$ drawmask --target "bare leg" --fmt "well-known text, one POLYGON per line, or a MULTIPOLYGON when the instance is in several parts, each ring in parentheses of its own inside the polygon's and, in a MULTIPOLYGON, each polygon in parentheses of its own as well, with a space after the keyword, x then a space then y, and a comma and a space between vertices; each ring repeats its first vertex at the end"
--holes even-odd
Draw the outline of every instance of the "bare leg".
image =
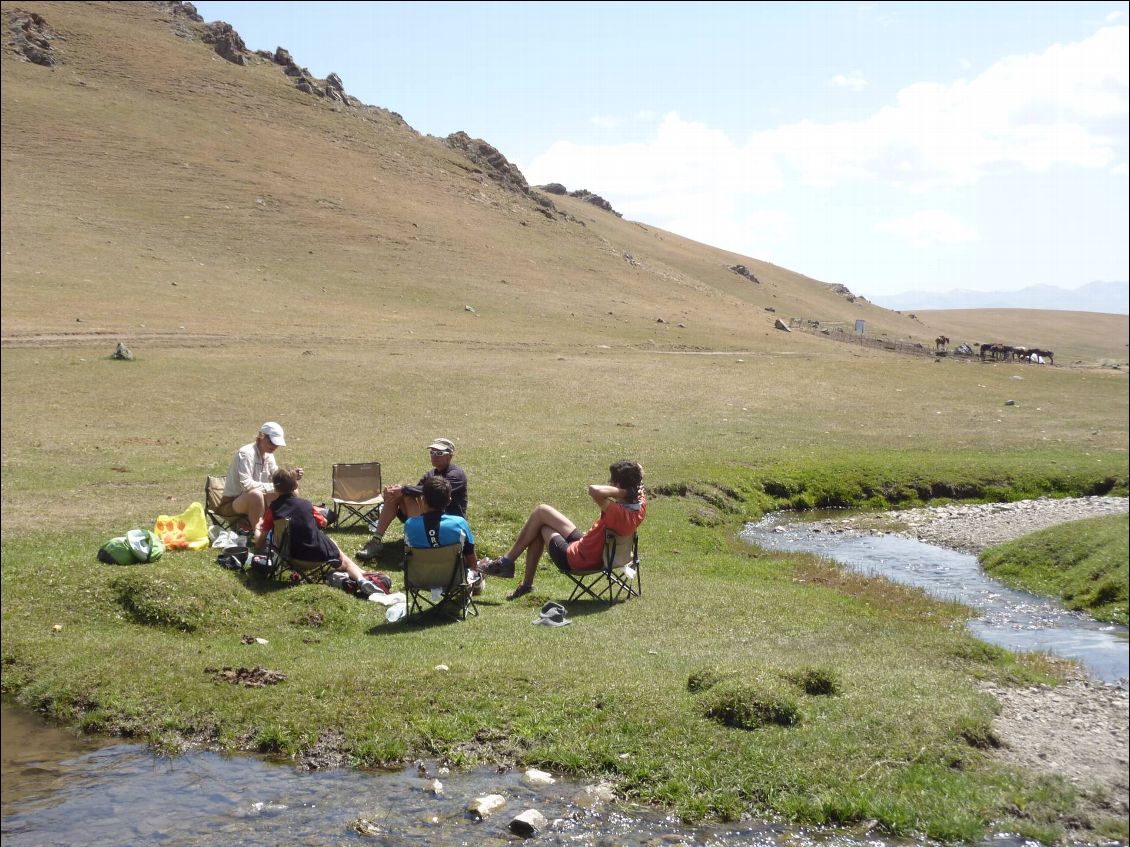
POLYGON ((376 530, 376 535, 383 537, 384 533, 396 518, 399 510, 406 517, 411 517, 423 514, 426 510, 422 501, 422 497, 406 496, 399 486, 392 486, 385 489, 384 493, 385 499, 381 511, 376 530))
POLYGON ((561 534, 548 526, 543 526, 539 537, 526 548, 526 559, 522 583, 529 586, 533 585, 538 565, 542 554, 554 535, 561 534))
POLYGON ((276 498, 275 492, 265 492, 258 490, 250 490, 242 493, 232 501, 232 508, 235 512, 246 515, 251 525, 253 536, 258 536, 260 525, 266 509, 276 498))
POLYGON ((334 541, 341 563, 336 569, 338 571, 345 571, 349 575, 351 579, 358 581, 363 578, 363 572, 341 549, 334 541))
MULTIPOLYGON (((543 545, 542 528, 547 528, 566 537, 576 529, 575 525, 561 513, 547 504, 540 504, 531 513, 513 545, 505 556, 511 561, 516 561, 520 554, 536 542, 543 545)), ((542 552, 540 548, 536 553, 539 558, 542 552)))

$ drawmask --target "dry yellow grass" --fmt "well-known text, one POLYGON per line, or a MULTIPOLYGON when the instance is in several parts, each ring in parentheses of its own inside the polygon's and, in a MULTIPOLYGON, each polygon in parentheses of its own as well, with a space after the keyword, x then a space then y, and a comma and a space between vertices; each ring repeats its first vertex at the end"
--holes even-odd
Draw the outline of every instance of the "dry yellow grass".
MULTIPOLYGON (((548 220, 528 198, 503 190, 440 140, 419 135, 384 111, 346 108, 297 91, 278 66, 261 59, 243 68, 220 59, 207 45, 172 34, 168 12, 144 3, 38 3, 35 8, 65 40, 55 42, 61 63, 50 71, 3 53, 3 358, 5 526, 25 525, 8 505, 86 493, 84 486, 113 484, 117 503, 152 512, 154 494, 181 500, 268 416, 283 420, 297 437, 289 456, 328 477, 329 462, 364 457, 389 461, 435 431, 458 438, 490 484, 523 472, 514 461, 574 461, 577 469, 553 481, 569 491, 612 452, 643 456, 654 471, 675 474, 797 453, 817 457, 855 450, 989 452, 1075 449, 1126 455, 1126 374, 929 361, 773 329, 776 317, 868 322, 868 333, 930 344, 939 328, 836 293, 831 286, 761 261, 720 251, 568 198, 553 198, 563 214, 548 220), (129 366, 103 360, 121 338, 140 359, 129 366), (755 272, 757 285, 728 270, 740 262, 755 272)), ((1091 326, 1067 316, 1050 344, 1102 352, 1091 326)), ((417 472, 418 455, 387 468, 396 479, 417 472)), ((961 321, 946 331, 961 339, 961 321)))

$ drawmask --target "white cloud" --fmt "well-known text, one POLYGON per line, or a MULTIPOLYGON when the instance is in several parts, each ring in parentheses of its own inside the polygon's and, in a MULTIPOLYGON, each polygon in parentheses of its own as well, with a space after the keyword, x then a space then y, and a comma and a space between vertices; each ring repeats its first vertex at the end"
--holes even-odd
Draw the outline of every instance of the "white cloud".
POLYGON ((1044 171, 1056 165, 1108 168, 1126 141, 1128 44, 1128 27, 1107 27, 1085 41, 1049 47, 1044 53, 1003 58, 974 79, 949 83, 917 82, 902 88, 894 102, 863 120, 837 123, 803 122, 753 134, 749 147, 770 151, 799 171, 803 183, 825 187, 848 181, 877 181, 919 189, 972 183, 998 166, 1018 166, 1031 171, 1044 171))
POLYGON ((611 129, 619 127, 623 123, 622 119, 615 116, 605 115, 595 115, 589 118, 591 124, 604 129, 611 129))
POLYGON ((1114 167, 1111 171, 1112 175, 1121 176, 1127 176, 1130 172, 1127 161, 1123 161, 1114 167))
MULTIPOLYGON (((646 141, 594 146, 559 140, 524 169, 533 183, 556 181, 600 191, 621 204, 689 192, 714 196, 763 195, 783 188, 788 174, 808 186, 829 187, 850 183, 881 184, 917 191, 974 183, 993 170, 1006 167, 1040 173, 1059 166, 1109 170, 1126 157, 1130 28, 1106 26, 1084 41, 1053 45, 1041 53, 1004 57, 977 76, 948 83, 916 82, 901 89, 894 101, 862 120, 825 123, 809 120, 754 133, 744 144, 705 124, 682 119, 676 112, 664 115, 646 141)), ((592 123, 608 127, 624 125, 629 117, 596 116, 592 123)))
POLYGON ((614 195, 626 206, 628 201, 645 198, 658 203, 660 198, 691 194, 698 195, 763 194, 778 190, 785 184, 773 156, 737 146, 725 133, 701 123, 685 121, 673 112, 660 120, 653 136, 645 142, 610 145, 582 145, 567 141, 558 141, 523 169, 531 183, 560 182, 569 187, 589 187, 605 196, 614 195))
POLYGON ((975 241, 978 237, 976 231, 955 215, 939 210, 922 210, 906 217, 891 219, 875 225, 876 231, 891 234, 903 239, 911 246, 917 248, 925 248, 941 245, 952 245, 975 241))
POLYGON ((639 110, 633 117, 638 121, 646 122, 654 120, 657 116, 655 112, 651 110, 639 110))
POLYGON ((861 91, 868 86, 868 83, 860 71, 853 71, 848 75, 838 74, 831 79, 828 83, 834 86, 848 88, 854 91, 861 91))
POLYGON ((1105 19, 1108 23, 1112 23, 1126 19, 1126 14, 1125 10, 1115 10, 1106 15, 1105 19))

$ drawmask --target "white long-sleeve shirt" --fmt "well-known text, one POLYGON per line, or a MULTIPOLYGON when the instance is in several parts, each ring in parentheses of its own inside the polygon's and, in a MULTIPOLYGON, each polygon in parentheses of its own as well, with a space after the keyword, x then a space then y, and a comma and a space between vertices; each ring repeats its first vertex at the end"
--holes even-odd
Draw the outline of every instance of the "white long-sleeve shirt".
POLYGON ((224 496, 236 497, 246 491, 259 490, 265 492, 273 492, 274 488, 271 479, 278 467, 272 453, 262 454, 257 448, 256 443, 252 442, 240 448, 233 458, 226 478, 224 496))

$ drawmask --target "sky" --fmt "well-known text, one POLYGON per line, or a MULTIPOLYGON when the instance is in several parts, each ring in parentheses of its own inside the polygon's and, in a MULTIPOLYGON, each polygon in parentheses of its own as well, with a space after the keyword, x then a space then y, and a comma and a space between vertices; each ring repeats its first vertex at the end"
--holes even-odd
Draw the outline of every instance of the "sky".
POLYGON ((1072 289, 1094 281, 1130 280, 1128 133, 1129 2, 820 3, 542 2, 512 3, 204 2, 194 4, 205 20, 231 23, 251 50, 284 47, 318 78, 337 72, 350 95, 401 114, 415 130, 442 137, 461 129, 496 146, 534 185, 554 182, 599 193, 626 217, 830 282, 869 298, 909 291, 1010 291, 1037 284, 1072 289))

